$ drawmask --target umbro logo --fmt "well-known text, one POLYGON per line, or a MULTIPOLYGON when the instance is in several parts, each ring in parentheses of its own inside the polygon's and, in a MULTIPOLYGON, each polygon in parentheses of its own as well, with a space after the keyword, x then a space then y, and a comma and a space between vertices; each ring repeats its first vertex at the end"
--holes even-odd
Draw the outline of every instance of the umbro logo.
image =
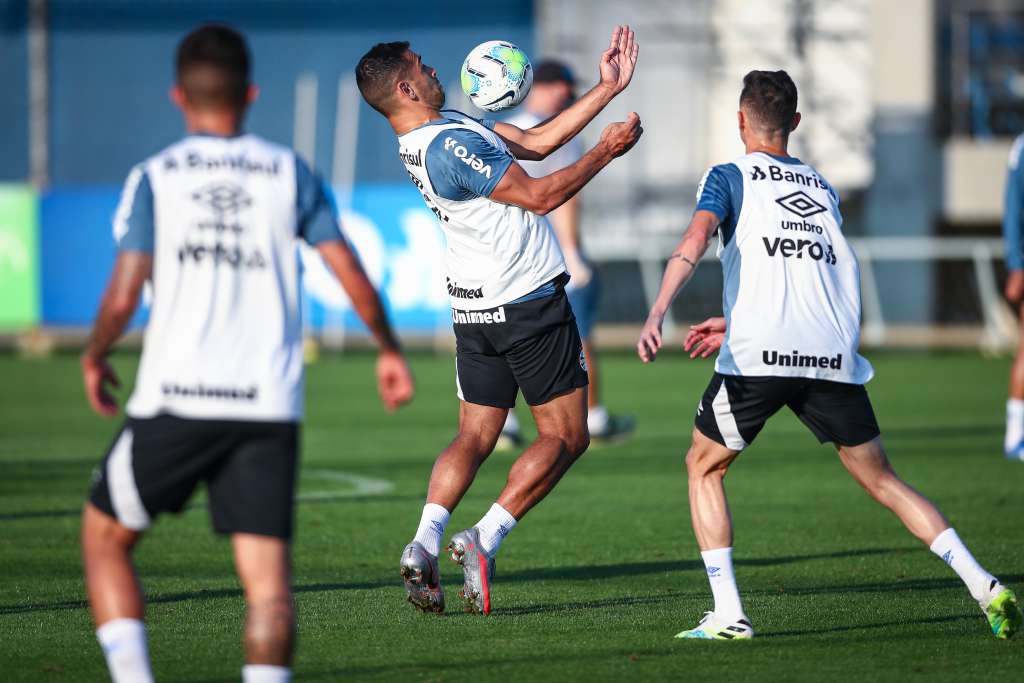
POLYGON ((775 200, 775 201, 786 210, 799 216, 803 219, 826 211, 828 208, 821 204, 802 191, 798 191, 775 200))
POLYGON ((952 550, 948 550, 943 554, 942 558, 946 563, 951 565, 953 559, 953 555, 952 550))
POLYGON ((711 566, 707 568, 707 572, 710 577, 715 577, 720 573, 721 569, 720 567, 711 566))

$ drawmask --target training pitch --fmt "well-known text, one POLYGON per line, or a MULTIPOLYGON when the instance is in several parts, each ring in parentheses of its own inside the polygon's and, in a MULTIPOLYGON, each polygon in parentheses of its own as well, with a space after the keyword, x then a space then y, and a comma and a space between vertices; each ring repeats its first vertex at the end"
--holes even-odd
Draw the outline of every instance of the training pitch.
MULTIPOLYGON (((834 456, 788 413, 780 414, 739 459, 726 481, 736 529, 736 574, 758 636, 751 643, 673 641, 711 607, 710 594, 690 527, 683 459, 697 403, 713 365, 676 355, 645 368, 631 356, 607 355, 603 362, 607 405, 614 411, 636 414, 639 431, 627 444, 593 447, 540 506, 508 537, 498 557, 491 617, 469 616, 459 612, 460 568, 441 558, 450 612, 442 617, 418 614, 406 603, 398 574, 399 554, 415 530, 433 459, 454 433, 456 409, 453 360, 444 356, 412 356, 418 391, 414 405, 388 416, 376 400, 370 355, 324 358, 309 367, 294 576, 299 618, 297 680, 506 681, 565 680, 1018 680, 1024 664, 1024 633, 1008 643, 993 638, 980 611, 954 574, 859 489, 834 456)), ((117 426, 88 412, 79 382, 77 358, 68 354, 39 362, 0 355, 0 372, 7 388, 0 399, 0 667, 4 681, 100 681, 107 676, 84 599, 77 541, 80 509, 91 475, 117 426)), ((986 360, 974 354, 873 353, 877 376, 869 388, 896 470, 941 507, 983 565, 1024 595, 1024 464, 1003 460, 1001 446, 1008 359, 986 360)), ((201 499, 179 517, 162 517, 136 551, 147 599, 151 657, 158 681, 223 681, 239 679, 243 604, 226 541, 213 535, 201 499)), ((451 533, 473 524, 496 498, 513 455, 494 454, 448 525, 451 533)), ((120 354, 113 362, 127 385, 134 374, 136 357, 120 354)))

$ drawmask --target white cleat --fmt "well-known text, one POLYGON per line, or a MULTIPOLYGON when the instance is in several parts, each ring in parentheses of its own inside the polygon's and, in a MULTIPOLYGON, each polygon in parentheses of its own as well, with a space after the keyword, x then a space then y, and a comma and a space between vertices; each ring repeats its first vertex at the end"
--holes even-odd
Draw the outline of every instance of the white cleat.
POLYGON ((676 639, 696 639, 729 640, 751 639, 754 635, 754 631, 750 622, 746 616, 734 621, 727 621, 719 619, 713 612, 706 612, 697 626, 689 630, 685 630, 675 635, 676 639))

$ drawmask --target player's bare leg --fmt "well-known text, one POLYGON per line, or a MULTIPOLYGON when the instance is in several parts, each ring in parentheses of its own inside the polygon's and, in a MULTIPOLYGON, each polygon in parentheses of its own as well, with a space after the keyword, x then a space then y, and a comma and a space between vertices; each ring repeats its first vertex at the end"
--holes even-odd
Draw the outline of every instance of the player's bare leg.
POLYGON ((688 476, 689 501, 693 528, 706 568, 714 599, 714 610, 707 613, 697 626, 679 633, 676 638, 716 639, 721 640, 746 639, 753 636, 753 629, 743 610, 735 580, 732 562, 732 523, 724 487, 724 478, 729 467, 739 453, 711 439, 694 428, 691 446, 685 459, 688 476))
POLYGON ((531 407, 538 432, 537 437, 515 462, 510 470, 506 485, 496 502, 518 520, 547 495, 574 462, 583 454, 589 445, 589 437, 586 421, 588 388, 582 387, 552 399, 545 404, 531 407))
POLYGON ((456 507, 472 483, 479 468, 493 450, 509 409, 474 404, 460 401, 459 431, 451 443, 439 456, 435 462, 431 475, 427 498, 428 503, 440 505, 450 512, 456 507))
POLYGON ((865 444, 853 447, 845 446, 839 447, 838 452, 843 465, 864 489, 877 501, 893 512, 903 523, 911 533, 927 545, 931 544, 939 534, 949 528, 949 524, 937 508, 926 498, 899 478, 891 467, 879 437, 865 444))
POLYGON ((587 409, 587 387, 581 387, 556 397, 545 403, 531 408, 538 430, 538 436, 516 461, 510 470, 506 485, 495 503, 476 525, 453 536, 448 546, 452 558, 464 568, 464 585, 460 595, 464 600, 467 611, 485 614, 491 612, 490 580, 494 572, 494 557, 504 538, 527 512, 544 498, 590 444, 586 423, 587 409))
POLYGON ((459 430, 455 438, 436 460, 431 475, 427 498, 414 539, 404 548, 400 563, 400 571, 409 602, 421 612, 442 613, 445 608, 444 593, 440 583, 438 560, 442 539, 452 512, 472 483, 480 466, 493 450, 508 413, 507 409, 464 402, 460 403, 459 430))
POLYGON ((879 436, 870 442, 858 446, 838 448, 841 460, 846 468, 872 497, 896 514, 911 533, 929 546, 930 550, 952 567, 964 582, 974 599, 978 601, 995 635, 1001 638, 1010 638, 1022 626, 1022 615, 1013 592, 980 566, 938 509, 927 499, 899 478, 891 467, 879 436))
POLYGON ((81 534, 82 552, 87 594, 97 630, 97 636, 103 648, 112 679, 117 683, 132 681, 149 682, 153 681, 149 660, 144 625, 144 601, 131 557, 132 550, 142 534, 127 528, 88 502, 83 509, 81 534))
POLYGON ((259 674, 275 674, 284 680, 292 661, 295 641, 295 611, 290 589, 291 573, 289 543, 283 539, 261 535, 237 533, 232 535, 236 569, 245 594, 247 608, 244 632, 244 646, 246 654, 246 668, 250 675, 257 672, 252 667, 257 667, 259 674))

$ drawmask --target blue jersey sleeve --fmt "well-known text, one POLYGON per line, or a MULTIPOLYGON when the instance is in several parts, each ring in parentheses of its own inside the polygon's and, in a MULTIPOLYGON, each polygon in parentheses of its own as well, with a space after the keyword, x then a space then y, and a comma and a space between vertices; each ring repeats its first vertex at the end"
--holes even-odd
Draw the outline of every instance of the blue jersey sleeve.
POLYGON ((444 131, 435 137, 428 147, 426 152, 425 167, 436 194, 444 199, 465 201, 480 197, 488 197, 513 162, 513 158, 507 153, 488 142, 479 134, 470 130, 457 128, 444 131))
POLYGON ((1024 169, 1021 164, 1024 147, 1024 138, 1020 138, 1014 145, 1011 154, 1005 192, 1005 202, 1003 220, 1003 230, 1006 252, 1006 265, 1009 270, 1019 270, 1024 269, 1024 245, 1022 245, 1022 228, 1024 228, 1024 169))
POLYGON ((126 180, 114 219, 114 235, 119 251, 138 251, 152 254, 154 249, 154 208, 152 188, 147 174, 141 166, 137 166, 131 172, 126 180))
POLYGON ((719 219, 719 226, 724 244, 728 244, 734 234, 743 200, 743 180, 741 170, 734 164, 725 164, 712 167, 705 175, 698 188, 696 210, 705 210, 714 213, 719 219))
POLYGON ((297 210, 297 234, 312 246, 322 242, 344 240, 336 215, 335 208, 326 185, 320 177, 299 157, 295 157, 297 190, 296 194, 297 210))

